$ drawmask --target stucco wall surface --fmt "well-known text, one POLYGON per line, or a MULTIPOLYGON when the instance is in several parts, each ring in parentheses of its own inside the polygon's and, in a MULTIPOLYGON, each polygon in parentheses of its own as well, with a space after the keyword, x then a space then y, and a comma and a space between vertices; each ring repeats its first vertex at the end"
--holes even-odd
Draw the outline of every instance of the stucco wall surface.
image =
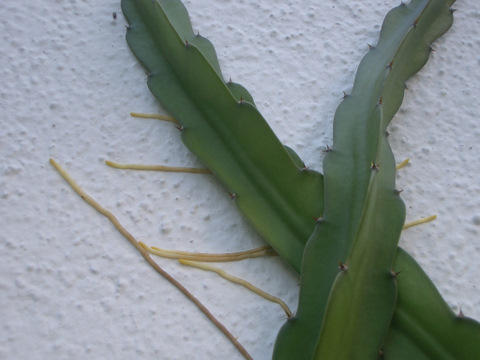
MULTIPOLYGON (((104 161, 201 166, 182 144, 176 127, 158 121, 130 118, 129 112, 163 112, 145 85, 146 75, 124 42, 125 23, 118 0, 67 0, 0 1, 0 79, 0 154, 0 359, 241 359, 239 354, 190 302, 152 270, 104 217, 84 203, 47 163, 51 156, 64 166, 86 191, 117 215, 120 221, 141 241, 164 248, 209 252, 244 250, 264 243, 239 215, 227 192, 212 176, 150 172, 118 171, 105 166, 104 161)), ((404 232, 400 243, 422 264, 454 311, 480 319, 480 148, 479 103, 480 77, 480 3, 475 0, 457 1, 454 27, 434 45, 434 51, 426 67, 409 81, 404 103, 389 129, 397 161, 409 157, 412 163, 398 173, 398 185, 407 206, 408 221, 436 213, 437 221, 404 232)), ((351 89, 356 67, 371 43, 375 45, 384 15, 400 0, 267 0, 201 0, 185 1, 195 29, 214 43, 225 75, 250 89, 260 110, 282 141, 294 148, 311 168, 321 169, 322 151, 331 140, 332 117, 345 91, 351 89)), ((238 338, 255 359, 269 359, 277 331, 286 318, 280 308, 212 274, 180 266, 173 260, 158 259, 158 263, 190 289, 238 338)), ((298 293, 298 278, 279 258, 266 258, 226 264, 222 267, 283 298, 294 310, 298 293)))

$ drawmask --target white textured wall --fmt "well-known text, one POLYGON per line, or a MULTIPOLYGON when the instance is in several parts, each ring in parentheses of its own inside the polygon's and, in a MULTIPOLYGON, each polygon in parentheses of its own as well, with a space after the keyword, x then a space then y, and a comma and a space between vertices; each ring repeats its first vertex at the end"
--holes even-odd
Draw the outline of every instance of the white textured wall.
MULTIPOLYGON (((223 189, 212 176, 118 171, 106 167, 103 160, 180 165, 199 165, 195 157, 184 148, 174 127, 157 121, 129 118, 129 111, 162 112, 145 85, 145 75, 124 41, 125 23, 118 0, 20 1, 0 1, 0 105, 1 113, 0 152, 0 359, 241 359, 234 348, 180 293, 156 274, 106 220, 76 196, 48 163, 49 156, 59 160, 88 192, 116 214, 122 222, 139 240, 162 247, 212 252, 242 250, 263 243, 243 221, 223 189)), ((412 158, 412 163, 398 175, 410 220, 434 213, 440 217, 434 223, 406 231, 400 243, 419 260, 454 309, 480 319, 480 156, 479 95, 480 85, 480 5, 477 0, 458 1, 454 27, 434 45, 435 51, 423 71, 409 81, 405 102, 389 130, 397 159, 412 158)), ((383 17, 399 0, 254 1, 250 0, 186 1, 196 30, 214 42, 225 74, 250 89, 260 109, 282 141, 295 148, 311 168, 321 169, 321 149, 331 141, 331 120, 344 91, 350 90, 356 67, 370 44, 375 44, 383 17)), ((277 330, 286 318, 279 308, 211 274, 179 266, 174 261, 162 260, 157 261, 188 287, 225 323, 256 359, 269 359, 277 330)), ((269 258, 228 264, 223 267, 282 297, 295 309, 299 280, 279 259, 269 258)))

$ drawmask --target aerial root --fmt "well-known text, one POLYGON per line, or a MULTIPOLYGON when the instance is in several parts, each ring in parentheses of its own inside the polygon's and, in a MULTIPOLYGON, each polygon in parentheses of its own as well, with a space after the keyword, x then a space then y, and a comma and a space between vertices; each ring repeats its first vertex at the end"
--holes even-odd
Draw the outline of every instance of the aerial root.
POLYGON ((226 279, 243 286, 270 301, 277 303, 282 307, 289 318, 292 316, 292 312, 284 302, 279 298, 267 293, 250 283, 240 278, 234 276, 217 267, 203 263, 206 262, 228 262, 260 257, 278 255, 271 246, 264 246, 245 251, 229 253, 217 254, 200 253, 181 251, 175 251, 162 249, 153 246, 149 247, 141 241, 140 245, 148 252, 155 255, 167 258, 176 259, 182 264, 192 266, 206 270, 215 272, 226 279))
POLYGON ((255 286, 249 282, 245 280, 238 277, 234 276, 219 268, 211 265, 195 261, 193 261, 182 259, 177 260, 183 265, 187 265, 214 272, 226 279, 230 281, 243 286, 253 292, 259 295, 268 300, 276 303, 280 305, 286 313, 288 318, 292 317, 293 315, 287 304, 279 298, 268 293, 255 286))
POLYGON ((408 158, 404 160, 396 165, 396 170, 398 170, 404 167, 409 163, 410 159, 408 158))
POLYGON ((211 174, 211 170, 204 168, 180 167, 175 167, 159 165, 154 165, 132 164, 123 164, 117 163, 107 160, 105 162, 108 166, 119 169, 141 170, 152 171, 178 172, 192 173, 201 174, 211 174))
MULTIPOLYGON (((404 230, 408 228, 433 221, 438 216, 434 215, 423 218, 410 222, 404 224, 403 229, 404 230)), ((396 165, 396 169, 398 170, 406 166, 409 162, 409 157, 396 165)))
MULTIPOLYGON (((106 160, 105 162, 108 166, 119 169, 140 170, 153 171, 176 172, 180 172, 202 174, 211 174, 211 170, 204 168, 180 167, 176 167, 160 165, 129 164, 121 164, 106 160)), ((149 114, 133 112, 129 114, 133 117, 141 118, 156 119, 173 123, 178 125, 182 125, 173 117, 168 115, 154 114, 149 114)))
POLYGON ((110 221, 116 228, 140 253, 147 262, 158 273, 167 280, 188 298, 229 340, 244 357, 246 359, 253 360, 246 350, 219 320, 217 320, 211 312, 192 294, 180 283, 153 261, 149 254, 143 247, 119 222, 112 212, 103 207, 82 189, 80 187, 66 171, 54 160, 50 158, 50 162, 58 172, 68 183, 77 194, 100 213, 109 219, 110 221))
POLYGON ((404 224, 403 229, 404 230, 411 227, 426 223, 432 221, 438 217, 435 215, 431 215, 433 216, 430 216, 423 218, 410 222, 404 224))
POLYGON ((171 250, 167 250, 152 246, 151 248, 142 242, 139 243, 144 249, 150 253, 161 257, 175 259, 181 259, 193 261, 212 262, 222 262, 237 261, 256 257, 279 255, 268 245, 245 251, 236 252, 230 253, 214 254, 191 252, 171 250))
POLYGON ((129 114, 133 117, 151 119, 156 119, 169 122, 180 125, 180 124, 174 117, 166 115, 156 114, 149 114, 132 112, 132 113, 129 114))

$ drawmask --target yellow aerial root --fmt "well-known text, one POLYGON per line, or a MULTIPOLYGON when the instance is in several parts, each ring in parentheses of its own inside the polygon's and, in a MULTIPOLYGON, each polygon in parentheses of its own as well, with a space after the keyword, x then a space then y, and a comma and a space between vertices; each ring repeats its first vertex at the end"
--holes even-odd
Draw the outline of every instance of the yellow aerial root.
POLYGON ((435 215, 431 215, 433 216, 430 216, 423 218, 407 223, 404 224, 403 229, 404 230, 411 227, 426 223, 432 221, 438 217, 435 215))
POLYGON ((117 229, 140 253, 147 262, 161 275, 185 295, 191 302, 195 304, 200 311, 223 333, 244 357, 246 359, 253 360, 246 350, 228 330, 224 325, 220 323, 206 307, 180 283, 153 261, 149 254, 131 234, 122 226, 114 215, 110 211, 103 207, 95 200, 84 191, 79 186, 61 166, 54 160, 50 158, 50 162, 76 193, 90 205, 103 215, 109 219, 110 221, 117 229))
MULTIPOLYGON (((154 165, 132 164, 122 164, 113 162, 108 160, 104 162, 111 167, 120 169, 139 170, 153 171, 176 172, 192 173, 201 174, 211 174, 211 170, 204 168, 180 167, 176 167, 160 165, 154 165)), ((133 117, 153 119, 158 119, 164 121, 170 122, 175 124, 180 125, 180 124, 174 117, 166 115, 157 114, 153 114, 137 113, 133 112, 129 114, 133 117)))
POLYGON ((269 294, 250 283, 240 278, 234 276, 217 267, 202 263, 203 262, 222 262, 237 261, 245 259, 267 256, 278 255, 269 245, 245 251, 231 253, 215 254, 201 253, 181 251, 176 251, 161 249, 153 246, 149 247, 142 242, 138 242, 142 247, 151 254, 167 258, 176 259, 182 264, 192 266, 206 270, 215 272, 226 279, 243 286, 268 300, 279 304, 284 310, 289 318, 292 316, 292 312, 282 300, 274 296, 269 294))
POLYGON ((124 164, 116 163, 108 160, 104 162, 109 166, 115 168, 121 169, 140 170, 154 171, 177 172, 193 173, 202 174, 211 174, 211 170, 204 168, 178 167, 165 166, 161 165, 153 165, 131 164, 124 164))
POLYGON ((152 119, 156 119, 164 121, 171 122, 176 124, 180 124, 179 123, 174 117, 166 115, 156 114, 151 114, 137 113, 133 112, 129 114, 133 117, 142 118, 152 119))
POLYGON ((398 170, 406 166, 409 162, 410 161, 409 158, 406 159, 396 165, 396 170, 398 170))
POLYGON ((181 259, 194 261, 211 262, 222 262, 237 261, 245 259, 254 258, 265 256, 279 255, 269 246, 265 246, 245 251, 229 253, 217 254, 200 253, 172 250, 167 250, 152 246, 151 248, 142 242, 139 243, 144 249, 150 253, 161 257, 175 259, 181 259))
POLYGON ((280 305, 283 309, 289 318, 293 315, 287 304, 277 297, 267 293, 249 282, 245 280, 238 277, 234 276, 219 268, 211 265, 195 261, 193 261, 182 259, 178 259, 181 264, 187 265, 214 272, 228 280, 243 286, 255 293, 270 301, 274 302, 280 305))
MULTIPOLYGON (((404 224, 403 229, 404 230, 411 227, 426 223, 432 221, 438 216, 434 215, 433 215, 410 222, 404 224)), ((396 165, 396 169, 398 170, 406 166, 409 162, 409 157, 396 165)))

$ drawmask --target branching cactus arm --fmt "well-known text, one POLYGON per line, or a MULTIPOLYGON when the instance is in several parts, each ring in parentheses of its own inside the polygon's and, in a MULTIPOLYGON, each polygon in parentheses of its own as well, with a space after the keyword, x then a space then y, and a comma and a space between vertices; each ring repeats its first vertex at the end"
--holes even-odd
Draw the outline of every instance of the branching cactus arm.
POLYGON ((315 223, 314 217, 322 213, 324 203, 319 190, 323 185, 323 178, 319 173, 299 167, 299 160, 292 151, 281 144, 251 101, 251 97, 242 86, 225 82, 221 75, 214 49, 209 41, 193 33, 186 10, 180 1, 122 0, 122 8, 130 25, 127 32, 127 43, 149 73, 148 82, 149 88, 165 107, 181 123, 181 137, 186 146, 201 160, 228 189, 241 211, 265 239, 276 239, 273 245, 279 254, 294 266, 300 264, 305 239, 310 235, 315 223))

